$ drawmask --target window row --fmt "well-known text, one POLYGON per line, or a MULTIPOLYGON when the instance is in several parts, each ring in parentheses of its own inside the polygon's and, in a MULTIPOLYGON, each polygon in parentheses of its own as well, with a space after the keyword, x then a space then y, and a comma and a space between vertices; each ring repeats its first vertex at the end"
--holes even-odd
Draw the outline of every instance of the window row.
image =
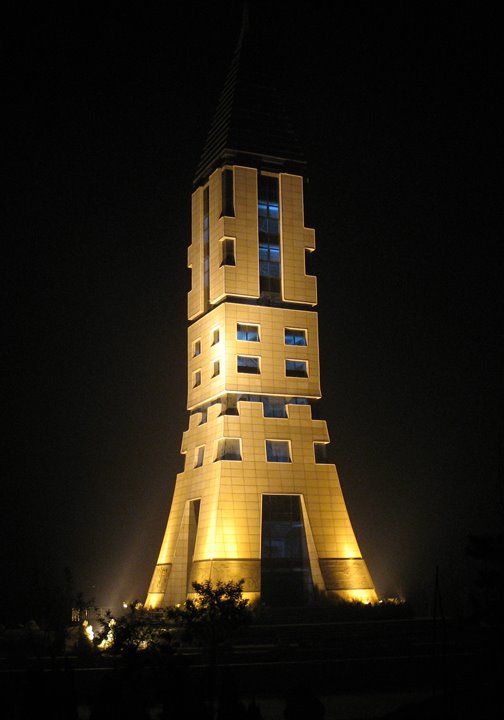
MULTIPOLYGON (((260 326, 256 324, 251 324, 237 323, 237 340, 252 342, 260 342, 260 326)), ((300 328, 284 328, 284 344, 286 345, 307 346, 307 330, 300 328)))
MULTIPOLYGON (((267 439, 265 442, 265 458, 267 462, 286 463, 292 462, 291 443, 289 440, 279 440, 267 439)), ((240 461, 243 459, 242 455, 241 438, 221 438, 218 442, 216 456, 214 461, 240 461)), ((323 464, 327 463, 327 443, 318 442, 314 442, 314 462, 318 464, 323 464)), ((203 466, 205 452, 205 445, 196 447, 194 457, 194 469, 203 466)))
MULTIPOLYGON (((252 356, 245 356, 237 355, 237 372, 249 374, 261 374, 260 357, 252 356)), ((295 377, 308 378, 308 365, 307 361, 303 360, 285 359, 285 373, 286 377, 295 377)))
POLYGON ((267 418, 288 418, 287 405, 310 405, 308 398, 302 397, 289 397, 248 394, 241 393, 239 394, 229 393, 213 400, 209 404, 197 407, 193 412, 200 414, 200 419, 199 424, 206 424, 208 417, 208 409, 211 405, 219 403, 222 408, 221 415, 239 415, 238 405, 239 401, 263 403, 263 415, 267 418))
MULTIPOLYGON (((279 295, 281 287, 280 277, 281 273, 280 212, 280 204, 279 181, 278 177, 260 173, 258 177, 258 203, 257 208, 259 255, 259 275, 261 295, 269 297, 279 295)), ((224 168, 221 174, 221 216, 235 217, 235 210, 234 173, 232 168, 224 168)), ((232 237, 226 237, 221 240, 221 251, 220 266, 236 266, 236 240, 232 237)), ((209 187, 204 189, 204 210, 203 233, 205 249, 205 288, 208 284, 209 198, 209 187)), ((311 248, 305 250, 305 273, 309 274, 307 261, 311 254, 311 248)))
MULTIPOLYGON (((236 369, 238 373, 247 374, 253 374, 257 375, 261 374, 261 357, 238 355, 236 369)), ((308 362, 304 360, 299 360, 287 359, 285 362, 285 376, 289 377, 308 378, 308 362)), ((201 369, 198 369, 193 372, 193 388, 200 386, 202 381, 201 369)), ((216 359, 213 363, 212 377, 217 377, 220 373, 220 361, 216 359)))
MULTIPOLYGON (((260 326, 256 324, 237 323, 237 330, 236 339, 241 341, 254 342, 260 342, 260 326)), ((307 346, 307 330, 300 328, 284 328, 284 344, 291 346, 307 346)), ((199 338, 193 342, 193 358, 201 354, 201 339, 199 338)), ((212 346, 220 342, 220 332, 218 327, 212 330, 212 346)))
MULTIPOLYGON (((192 349, 192 353, 193 357, 198 357, 201 353, 201 339, 197 338, 193 343, 192 349)), ((214 346, 220 342, 220 332, 219 328, 214 328, 212 331, 212 341, 211 345, 214 346)))
POLYGON ((302 397, 284 397, 263 395, 243 394, 228 394, 221 397, 220 401, 223 407, 223 414, 230 415, 239 415, 238 408, 238 402, 242 401, 251 402, 260 402, 263 406, 263 413, 264 417, 288 418, 286 409, 287 405, 309 405, 309 399, 302 397))

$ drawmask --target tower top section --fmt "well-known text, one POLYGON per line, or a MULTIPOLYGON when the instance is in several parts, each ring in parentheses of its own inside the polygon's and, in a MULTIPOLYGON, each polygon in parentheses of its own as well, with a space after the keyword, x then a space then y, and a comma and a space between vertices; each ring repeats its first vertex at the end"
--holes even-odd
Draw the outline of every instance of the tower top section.
POLYGON ((206 181, 213 170, 225 164, 245 165, 275 172, 289 172, 304 176, 305 162, 299 143, 289 119, 276 85, 277 67, 275 49, 268 45, 250 23, 245 11, 241 32, 230 67, 207 138, 194 180, 195 188, 206 181))

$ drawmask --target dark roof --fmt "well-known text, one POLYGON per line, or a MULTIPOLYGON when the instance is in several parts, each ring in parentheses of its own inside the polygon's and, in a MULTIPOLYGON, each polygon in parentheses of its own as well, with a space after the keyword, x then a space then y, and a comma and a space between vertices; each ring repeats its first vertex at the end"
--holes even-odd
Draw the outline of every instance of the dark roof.
POLYGON ((275 85, 276 66, 273 48, 266 46, 258 33, 252 31, 245 18, 242 29, 218 105, 194 179, 195 186, 205 181, 213 170, 225 163, 239 164, 277 171, 293 171, 299 174, 303 173, 305 162, 298 141, 288 117, 279 92, 275 85))

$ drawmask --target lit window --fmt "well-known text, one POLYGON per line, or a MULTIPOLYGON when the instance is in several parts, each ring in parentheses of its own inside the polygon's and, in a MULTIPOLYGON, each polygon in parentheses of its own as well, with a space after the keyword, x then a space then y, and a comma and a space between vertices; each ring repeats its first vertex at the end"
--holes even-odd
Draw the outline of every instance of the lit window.
POLYGON ((237 358, 237 371, 240 373, 256 374, 260 374, 260 361, 259 357, 247 356, 242 356, 238 355, 237 358))
POLYGON ((204 446, 200 446, 196 448, 195 453, 195 461, 194 466, 195 468, 200 467, 203 465, 204 455, 204 446))
POLYGON ((235 249, 235 240, 232 238, 225 238, 222 242, 222 258, 221 265, 236 266, 235 249))
POLYGON ((263 396, 263 411, 265 417, 287 417, 285 403, 285 398, 269 396, 263 396))
POLYGON ((286 360, 286 376, 292 377, 308 378, 307 362, 299 360, 286 360))
POLYGON ((220 362, 219 360, 215 360, 213 364, 213 377, 215 377, 219 375, 220 373, 220 362))
POLYGON ((259 238, 259 261, 260 291, 267 293, 280 293, 280 264, 281 260, 280 247, 279 190, 278 177, 259 175, 258 180, 258 216, 259 238))
POLYGON ((327 464, 328 460, 327 459, 327 443, 315 442, 314 445, 314 453, 315 463, 322 464, 327 464))
POLYGON ((290 449, 290 443, 286 440, 266 440, 266 456, 268 462, 291 462, 290 449))
POLYGON ((307 330, 303 329, 285 328, 285 344, 288 345, 307 346, 307 330))
POLYGON ((257 325, 237 323, 237 339, 245 341, 259 342, 259 326, 257 325))
POLYGON ((197 387, 201 385, 201 370, 196 370, 193 375, 193 387, 197 387))
POLYGON ((239 461, 242 460, 241 451, 241 444, 239 438, 223 438, 218 441, 218 445, 216 461, 223 460, 239 461))
POLYGON ((219 328, 215 328, 212 333, 212 345, 214 345, 218 343, 220 339, 220 335, 219 328))
POLYGON ((193 342, 193 357, 195 357, 201 354, 201 340, 199 339, 193 342))

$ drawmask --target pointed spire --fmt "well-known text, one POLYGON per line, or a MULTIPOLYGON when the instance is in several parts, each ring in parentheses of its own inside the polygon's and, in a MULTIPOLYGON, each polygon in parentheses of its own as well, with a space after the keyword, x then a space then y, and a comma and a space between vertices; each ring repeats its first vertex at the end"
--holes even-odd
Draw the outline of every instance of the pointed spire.
POLYGON ((249 20, 248 6, 245 2, 243 10, 242 27, 233 58, 196 173, 194 181, 195 186, 205 181, 214 169, 226 163, 244 165, 277 171, 281 170, 303 174, 305 163, 298 141, 288 117, 282 100, 275 84, 277 66, 273 49, 265 44, 253 29, 249 20))
POLYGON ((244 0, 242 10, 242 22, 240 34, 238 43, 240 43, 249 30, 250 26, 249 13, 249 8, 248 1, 244 0))

